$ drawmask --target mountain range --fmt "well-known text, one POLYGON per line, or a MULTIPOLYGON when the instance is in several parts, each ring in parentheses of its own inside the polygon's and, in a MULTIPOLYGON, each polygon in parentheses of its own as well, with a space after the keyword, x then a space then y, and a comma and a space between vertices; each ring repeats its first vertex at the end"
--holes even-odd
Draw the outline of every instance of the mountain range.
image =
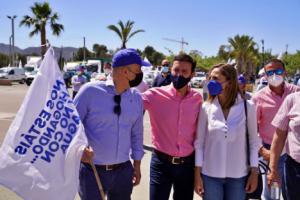
MULTIPOLYGON (((36 55, 40 55, 40 47, 29 47, 24 49, 18 48, 20 47, 15 46, 15 52, 18 53, 25 55, 31 55, 35 54, 36 55)), ((70 47, 63 47, 62 52, 62 57, 66 58, 65 59, 65 60, 69 60, 74 56, 72 55, 78 51, 78 48, 70 47)), ((0 44, 0 53, 4 54, 9 55, 10 49, 10 45, 5 44, 1 43, 0 44)), ((53 47, 55 52, 55 55, 60 55, 61 51, 61 48, 57 47, 53 47)))

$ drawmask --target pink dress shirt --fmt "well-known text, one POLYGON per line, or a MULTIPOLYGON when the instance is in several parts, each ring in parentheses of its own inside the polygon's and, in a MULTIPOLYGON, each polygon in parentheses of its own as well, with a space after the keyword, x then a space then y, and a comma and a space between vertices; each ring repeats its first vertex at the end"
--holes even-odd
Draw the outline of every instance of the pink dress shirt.
POLYGON ((277 114, 272 122, 272 125, 279 129, 284 131, 288 131, 288 133, 286 147, 287 154, 289 155, 295 160, 299 163, 300 163, 300 99, 300 92, 298 92, 290 95, 285 99, 277 114))
POLYGON ((254 95, 252 99, 254 102, 257 108, 257 112, 258 130, 259 134, 265 144, 272 144, 272 139, 276 129, 271 123, 273 119, 287 95, 288 95, 297 91, 300 91, 299 87, 285 82, 284 87, 284 92, 282 96, 282 97, 277 95, 273 92, 271 90, 268 86, 262 89, 254 95))
POLYGON ((142 96, 144 103, 144 108, 149 112, 151 127, 152 139, 152 143, 155 149, 172 156, 183 157, 190 155, 194 150, 193 144, 194 142, 196 133, 198 116, 202 102, 202 97, 198 92, 192 89, 189 89, 188 93, 185 97, 181 97, 172 84, 170 85, 156 88, 152 88, 143 93, 142 96))

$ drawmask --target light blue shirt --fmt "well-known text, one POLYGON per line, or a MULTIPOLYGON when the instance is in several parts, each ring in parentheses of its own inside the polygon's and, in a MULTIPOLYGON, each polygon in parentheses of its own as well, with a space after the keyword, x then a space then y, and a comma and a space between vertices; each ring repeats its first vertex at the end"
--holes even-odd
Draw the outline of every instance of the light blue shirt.
POLYGON ((143 104, 140 94, 134 89, 129 89, 121 94, 121 114, 119 116, 113 112, 115 106, 114 97, 116 94, 112 80, 108 80, 105 82, 98 81, 89 83, 82 87, 74 100, 77 109, 80 117, 83 123, 89 144, 94 149, 94 163, 102 165, 107 164, 115 164, 124 162, 129 160, 129 154, 133 160, 141 160, 144 154, 143 147, 143 104))

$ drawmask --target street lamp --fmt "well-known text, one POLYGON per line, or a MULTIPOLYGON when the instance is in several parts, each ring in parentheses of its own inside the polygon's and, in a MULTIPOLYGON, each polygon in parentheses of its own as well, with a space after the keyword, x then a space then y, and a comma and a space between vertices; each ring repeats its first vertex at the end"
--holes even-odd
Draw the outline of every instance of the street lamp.
POLYGON ((15 59, 14 61, 15 58, 15 54, 14 43, 14 20, 17 16, 16 15, 10 16, 7 15, 7 19, 8 17, 11 21, 12 33, 11 37, 12 35, 12 65, 16 64, 15 63, 15 59))
POLYGON ((265 63, 264 59, 264 55, 265 57, 264 52, 264 40, 263 39, 261 40, 262 44, 262 67, 264 67, 264 61, 265 63))

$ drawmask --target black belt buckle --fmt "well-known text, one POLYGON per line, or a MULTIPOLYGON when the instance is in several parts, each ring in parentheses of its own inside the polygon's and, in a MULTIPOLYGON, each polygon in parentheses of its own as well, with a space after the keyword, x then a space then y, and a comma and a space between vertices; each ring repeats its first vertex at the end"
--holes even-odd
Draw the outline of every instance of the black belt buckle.
POLYGON ((180 157, 172 157, 171 163, 175 165, 181 164, 182 162, 180 157))

